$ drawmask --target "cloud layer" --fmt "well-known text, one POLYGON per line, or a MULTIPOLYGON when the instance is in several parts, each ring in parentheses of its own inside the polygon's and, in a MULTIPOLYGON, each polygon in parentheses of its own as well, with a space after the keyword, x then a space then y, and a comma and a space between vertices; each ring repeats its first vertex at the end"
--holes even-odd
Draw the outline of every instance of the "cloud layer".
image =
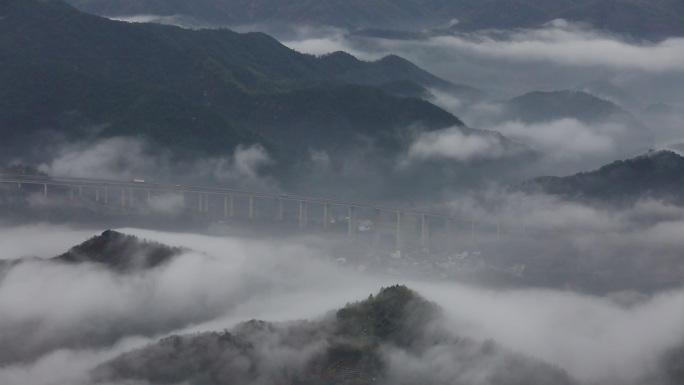
POLYGON ((276 181, 264 173, 262 169, 274 163, 267 151, 259 145, 247 146, 238 146, 232 154, 222 157, 202 158, 190 161, 176 160, 166 151, 157 151, 144 140, 130 137, 114 137, 66 144, 58 147, 52 160, 39 166, 39 170, 56 177, 66 177, 129 180, 134 178, 147 179, 162 178, 156 181, 172 180, 174 182, 203 183, 230 183, 245 188, 274 188, 276 181))
POLYGON ((297 51, 319 55, 341 49, 366 60, 376 60, 388 54, 396 54, 407 58, 427 70, 455 83, 469 84, 492 92, 498 97, 509 97, 534 90, 548 90, 572 88, 584 83, 599 79, 612 80, 624 86, 644 100, 661 101, 675 97, 682 101, 681 89, 684 81, 684 38, 672 38, 656 43, 635 41, 619 36, 592 29, 584 25, 557 20, 538 28, 506 31, 492 30, 446 35, 427 35, 413 40, 394 40, 348 35, 344 31, 327 29, 323 30, 302 29, 298 37, 286 39, 285 44, 297 51))
MULTIPOLYGON (((450 319, 448 326, 455 334, 484 340, 492 338, 508 348, 548 361, 589 382, 634 383, 650 374, 662 352, 684 341, 684 303, 682 291, 665 292, 651 296, 634 294, 600 297, 560 291, 536 289, 494 290, 480 289, 453 282, 425 282, 409 276, 401 278, 358 272, 355 266, 367 263, 361 255, 349 258, 348 269, 326 260, 326 242, 305 238, 248 240, 228 237, 170 233, 128 228, 120 231, 175 246, 186 246, 195 249, 163 267, 133 275, 119 275, 94 266, 53 266, 30 261, 6 273, 0 280, 0 330, 3 360, 16 363, 0 368, 0 381, 4 384, 25 384, 87 383, 87 372, 96 365, 120 353, 142 345, 168 333, 219 331, 251 318, 278 321, 318 317, 351 301, 362 299, 382 287, 401 282, 443 307, 450 319)), ((546 240, 561 253, 568 244, 588 258, 630 248, 637 255, 642 248, 665 244, 680 251, 684 211, 655 202, 644 202, 626 211, 601 210, 544 197, 521 195, 508 197, 497 209, 504 239, 515 235, 523 227, 535 238, 536 231, 551 231, 562 235, 546 240)), ((42 225, 2 229, 2 234, 41 239, 42 248, 38 253, 34 242, 18 242, 2 249, 2 259, 35 253, 44 257, 64 251, 65 243, 76 244, 92 232, 42 225), (50 230, 50 239, 41 235, 50 230)), ((453 207, 474 218, 492 219, 492 213, 477 203, 461 202, 453 207)), ((428 355, 411 358, 411 365, 428 369, 449 355, 434 349, 428 355)), ((446 365, 439 370, 455 370, 446 365)))
POLYGON ((462 161, 467 161, 475 159, 496 159, 505 155, 509 152, 506 148, 500 137, 494 135, 470 134, 465 134, 458 126, 437 131, 433 131, 422 133, 410 146, 408 150, 408 158, 421 160, 447 158, 462 161))

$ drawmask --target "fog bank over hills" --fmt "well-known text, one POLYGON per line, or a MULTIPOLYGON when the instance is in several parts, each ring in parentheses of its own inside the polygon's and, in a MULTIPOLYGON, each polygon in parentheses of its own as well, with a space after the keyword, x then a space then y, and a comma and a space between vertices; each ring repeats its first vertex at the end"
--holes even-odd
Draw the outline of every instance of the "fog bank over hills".
POLYGON ((645 101, 661 97, 681 95, 679 87, 681 80, 681 38, 673 37, 654 43, 635 40, 564 20, 557 20, 532 28, 487 30, 465 33, 436 34, 424 32, 402 37, 390 34, 379 36, 367 33, 348 33, 344 30, 319 29, 302 27, 298 36, 285 40, 286 44, 302 52, 321 54, 333 47, 336 51, 342 49, 366 59, 383 56, 387 51, 403 56, 443 78, 511 96, 510 91, 517 94, 538 90, 544 91, 573 88, 581 84, 602 79, 613 81, 628 88, 645 101), (675 78, 678 83, 668 85, 675 78))
POLYGON ((564 175, 597 167, 616 159, 636 156, 651 148, 671 148, 682 141, 682 107, 684 103, 684 71, 678 58, 684 50, 681 38, 671 37, 659 42, 647 42, 564 20, 555 21, 531 28, 499 29, 468 32, 437 33, 429 31, 409 33, 373 31, 350 32, 338 30, 303 27, 296 34, 285 39, 285 44, 303 52, 322 54, 332 47, 336 50, 345 50, 368 60, 389 53, 400 55, 452 82, 469 85, 485 91, 478 99, 451 95, 435 90, 425 98, 459 116, 469 127, 496 131, 537 151, 561 155, 563 162, 550 160, 534 173, 564 175), (528 108, 512 113, 511 102, 529 100, 528 108), (603 100, 577 96, 573 98, 568 97, 575 89, 603 100), (572 158, 584 160, 576 164, 565 162, 572 158), (613 117, 608 111, 606 102, 612 104, 613 117), (603 117, 597 120, 599 111, 603 111, 603 117))
POLYGON ((349 34, 342 30, 295 27, 295 36, 284 45, 262 33, 239 34, 226 30, 185 30, 168 26, 116 22, 83 14, 60 2, 21 2, 8 4, 6 45, 23 53, 6 58, 12 70, 3 82, 7 109, 3 124, 8 127, 6 159, 31 163, 54 175, 133 178, 153 174, 157 179, 196 184, 232 184, 247 188, 296 191, 304 194, 346 196, 362 200, 440 200, 452 193, 471 193, 490 184, 514 184, 539 175, 567 175, 640 154, 649 149, 677 145, 684 77, 678 56, 680 41, 675 37, 654 43, 640 42, 560 20, 536 28, 449 33, 419 32, 409 37, 375 36, 371 33, 349 34), (64 97, 46 100, 30 90, 47 85, 64 97), (23 35, 61 47, 59 54, 45 46, 22 43, 23 35), (135 44, 125 51, 116 41, 122 35, 135 44), (78 67, 63 64, 77 59, 78 67), (286 47, 318 56, 303 55, 286 47))
POLYGON ((684 168, 684 6, 677 0, 296 1, 180 0, 7 0, 0 2, 0 173, 40 179, 39 184, 0 182, 0 385, 13 385, 416 384, 531 385, 542 384, 681 385, 684 381, 684 195, 680 186, 684 168), (95 186, 42 185, 61 177, 111 179, 95 186))
POLYGON ((524 184, 524 188, 530 191, 541 191, 571 199, 593 202, 601 202, 607 204, 628 205, 645 198, 655 199, 681 205, 684 198, 681 191, 681 182, 679 176, 684 168, 684 158, 671 151, 653 151, 635 158, 624 160, 619 160, 595 170, 564 177, 538 177, 524 184))
MULTIPOLYGON (((18 358, 14 349, 43 351, 33 359, 2 366, 0 377, 5 384, 91 383, 92 376, 169 383, 176 381, 223 383, 230 374, 265 375, 264 383, 275 383, 274 376, 298 376, 314 383, 329 376, 368 375, 394 383, 417 377, 435 385, 476 375, 484 383, 575 383, 561 371, 583 383, 606 382, 617 383, 674 384, 677 366, 661 371, 673 349, 682 344, 680 291, 649 295, 624 293, 607 296, 586 296, 565 291, 520 289, 504 291, 476 288, 445 281, 424 282, 413 278, 360 273, 353 264, 345 268, 325 260, 321 246, 303 239, 249 241, 242 239, 121 228, 122 233, 186 248, 183 254, 156 268, 124 273, 91 263, 65 264, 27 260, 4 272, 0 281, 0 309, 13 316, 0 321, 0 330, 23 330, 19 333, 4 333, 4 356, 18 358), (400 288, 384 289, 400 279, 433 305, 400 288), (254 360, 256 371, 242 372, 240 354, 254 360), (196 358, 175 366, 167 357, 182 357, 188 353, 196 358), (210 362, 231 362, 233 366, 212 366, 210 362), (18 293, 34 300, 17 302, 18 293), (108 361, 94 373, 90 371, 108 361), (541 363, 540 358, 556 367, 541 363), (646 328, 652 333, 638 333, 646 328)), ((52 230, 75 244, 84 240, 66 227, 52 230)), ((3 258, 26 253, 29 244, 3 251, 3 258)))
MULTIPOLYGON (((457 130, 461 136, 477 141, 497 140, 504 152, 523 162, 533 154, 505 138, 465 126, 456 116, 414 95, 429 87, 456 96, 477 94, 477 90, 445 81, 392 54, 373 62, 364 62, 342 52, 316 57, 295 52, 263 33, 240 34, 227 30, 186 30, 169 26, 122 23, 84 14, 59 1, 12 1, 3 6, 3 37, 6 67, 1 79, 4 111, 0 123, 5 128, 4 161, 24 161, 56 175, 112 177, 156 174, 155 178, 177 178, 176 182, 209 183, 238 183, 244 187, 270 189, 280 188, 303 192, 316 186, 328 187, 311 193, 326 195, 338 191, 376 199, 393 191, 399 193, 391 199, 416 195, 396 188, 407 185, 426 166, 397 168, 411 146, 424 133, 444 129, 457 130), (353 184, 361 187, 358 192, 347 187, 353 184)), ((468 170, 465 164, 439 164, 447 170, 455 166, 455 174, 467 174, 474 185, 481 184, 486 170, 505 176, 497 164, 474 165, 475 173, 468 170)), ((447 182, 454 177, 444 173, 430 179, 434 183, 447 182)))

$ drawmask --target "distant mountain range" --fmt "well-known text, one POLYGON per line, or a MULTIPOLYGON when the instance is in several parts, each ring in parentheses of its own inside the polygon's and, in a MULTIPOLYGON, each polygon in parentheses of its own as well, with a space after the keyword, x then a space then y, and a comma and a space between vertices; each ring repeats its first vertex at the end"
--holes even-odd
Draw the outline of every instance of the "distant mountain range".
POLYGON ((331 128, 349 138, 356 134, 373 135, 421 121, 428 129, 462 124, 456 117, 422 100, 395 95, 374 86, 397 81, 408 81, 424 86, 451 88, 455 86, 428 73, 398 57, 388 57, 374 63, 361 62, 348 55, 340 53, 318 58, 292 51, 267 35, 255 33, 241 35, 227 30, 190 31, 168 26, 127 24, 84 14, 59 1, 10 0, 1 7, 0 54, 3 70, 0 76, 0 120, 6 148, 18 148, 17 143, 32 139, 32 134, 45 129, 55 129, 71 137, 85 134, 72 127, 100 126, 99 136, 134 135, 146 136, 163 145, 211 154, 228 151, 238 144, 260 143, 268 148, 277 147, 267 135, 296 127, 303 133, 280 135, 290 139, 288 145, 299 144, 306 148, 308 137, 329 135, 331 128), (373 113, 372 119, 358 108, 373 113))
MULTIPOLYGON (((337 174, 313 185, 320 186, 342 185, 359 192, 365 189, 399 191, 389 184, 369 187, 378 180, 377 175, 389 176, 395 170, 395 160, 403 154, 419 132, 455 127, 465 135, 491 137, 491 133, 468 128, 454 115, 420 98, 428 88, 436 88, 451 94, 477 96, 479 91, 468 86, 454 85, 423 70, 404 59, 391 55, 374 62, 364 62, 342 52, 316 57, 295 52, 264 33, 241 34, 228 30, 187 30, 172 26, 119 22, 83 13, 61 1, 9 0, 0 4, 0 64, 0 127, 3 137, 0 146, 3 160, 18 158, 28 162, 50 161, 44 148, 64 143, 125 136, 145 139, 157 153, 167 150, 180 160, 229 155, 239 146, 261 145, 274 161, 269 171, 296 188, 296 177, 310 175, 308 163, 311 150, 326 152, 330 157, 332 166, 346 181, 336 181, 337 174), (359 164, 365 175, 360 176, 344 164, 346 157, 359 164), (295 177, 287 173, 296 168, 295 177)), ((449 179, 434 172, 434 181, 449 183, 449 179)), ((498 135, 503 146, 520 147, 498 135)), ((486 175, 483 171, 472 170, 472 175, 486 175)), ((410 178, 399 183, 409 187, 410 178)))
POLYGON ((684 4, 676 0, 476 0, 455 1, 433 0, 373 0, 354 2, 336 0, 323 2, 311 1, 296 1, 290 2, 275 0, 248 1, 244 0, 200 0, 196 1, 180 0, 68 0, 80 9, 95 14, 117 17, 140 15, 181 16, 192 19, 196 24, 237 25, 260 23, 283 23, 328 25, 356 30, 366 28, 409 29, 451 29, 459 31, 470 31, 489 28, 502 29, 537 26, 557 18, 589 23, 598 28, 642 38, 658 39, 670 36, 684 36, 684 4))
POLYGON ((597 80, 591 82, 585 83, 575 88, 579 91, 585 92, 611 102, 627 111, 639 111, 643 108, 638 98, 623 89, 608 81, 604 80, 597 80))
POLYGON ((543 126, 543 124, 566 119, 572 119, 590 128, 598 135, 610 138, 614 146, 613 153, 604 161, 632 156, 644 152, 653 147, 654 141, 654 132, 631 113, 626 111, 611 101, 585 92, 577 91, 563 90, 550 92, 534 91, 509 100, 502 105, 501 121, 518 121, 526 124, 543 126))
POLYGON ((650 198, 663 200, 680 204, 684 202, 684 192, 681 185, 684 180, 684 158, 673 151, 653 151, 644 155, 625 160, 619 160, 593 171, 585 172, 565 177, 538 177, 522 185, 526 191, 539 191, 549 194, 557 195, 567 199, 572 199, 610 204, 630 204, 640 199, 650 198))
POLYGON ((526 123, 537 123, 565 118, 573 118, 588 124, 614 116, 619 116, 626 120, 631 120, 631 124, 638 125, 647 133, 648 129, 615 104, 609 101, 584 92, 563 90, 549 92, 535 91, 513 98, 504 105, 508 117, 514 117, 526 123))

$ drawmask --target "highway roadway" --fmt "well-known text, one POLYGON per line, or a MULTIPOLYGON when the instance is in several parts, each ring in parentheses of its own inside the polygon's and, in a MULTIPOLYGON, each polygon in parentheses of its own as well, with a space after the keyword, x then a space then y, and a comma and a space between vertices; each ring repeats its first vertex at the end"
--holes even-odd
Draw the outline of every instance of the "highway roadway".
POLYGON ((90 178, 56 177, 33 175, 0 174, 0 183, 33 184, 50 186, 110 188, 180 192, 219 195, 228 195, 261 198, 267 198, 328 205, 352 207, 361 209, 378 210, 384 212, 398 213, 435 218, 441 218, 447 220, 463 220, 447 214, 431 212, 423 210, 389 206, 360 202, 355 202, 329 198, 289 194, 277 192, 270 192, 198 186, 192 186, 176 184, 169 184, 137 179, 123 180, 96 179, 90 178))

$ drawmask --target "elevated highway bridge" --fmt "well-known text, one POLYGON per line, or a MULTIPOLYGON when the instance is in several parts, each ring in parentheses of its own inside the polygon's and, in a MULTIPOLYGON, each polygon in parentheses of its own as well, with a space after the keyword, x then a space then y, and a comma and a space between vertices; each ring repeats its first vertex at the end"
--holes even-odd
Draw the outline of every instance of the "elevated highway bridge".
MULTIPOLYGON (((271 192, 159 183, 139 179, 125 180, 55 177, 30 175, 0 174, 0 184, 21 188, 25 186, 36 186, 45 200, 55 194, 71 200, 86 200, 103 206, 124 208, 134 210, 146 206, 158 194, 181 194, 184 202, 198 212, 227 219, 236 218, 241 210, 243 218, 254 219, 267 217, 276 222, 283 222, 286 218, 285 205, 289 205, 291 215, 293 206, 299 227, 319 226, 326 229, 339 220, 333 215, 341 212, 346 225, 347 238, 354 241, 360 231, 371 233, 375 243, 383 233, 392 234, 397 250, 402 248, 407 238, 416 238, 421 246, 426 247, 430 244, 431 228, 438 230, 442 239, 451 240, 456 232, 475 231, 475 223, 444 212, 432 212, 424 210, 326 198, 271 192), (187 204, 195 200, 196 204, 187 204), (365 222, 371 223, 367 228, 365 222)), ((498 237, 500 231, 497 223, 495 231, 498 237)))

